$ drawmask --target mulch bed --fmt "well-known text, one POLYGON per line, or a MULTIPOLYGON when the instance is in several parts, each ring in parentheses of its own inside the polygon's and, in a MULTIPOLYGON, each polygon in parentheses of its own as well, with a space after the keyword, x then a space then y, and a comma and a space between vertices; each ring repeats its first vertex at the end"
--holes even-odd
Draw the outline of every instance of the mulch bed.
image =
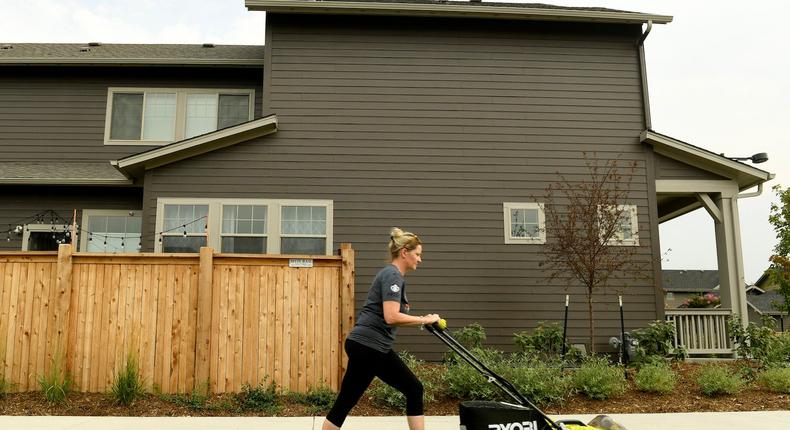
MULTIPOLYGON (((700 393, 694 377, 699 365, 692 363, 676 364, 679 380, 676 390, 668 395, 649 394, 636 390, 630 378, 627 393, 620 397, 603 401, 593 400, 581 395, 574 395, 561 405, 550 405, 544 408, 545 412, 552 414, 649 413, 728 411, 790 410, 790 395, 771 392, 752 384, 735 396, 708 397, 700 393)), ((49 405, 40 392, 23 393, 10 393, 0 400, 0 415, 57 415, 90 416, 262 416, 266 414, 237 411, 233 406, 233 397, 229 395, 214 395, 208 401, 209 408, 196 410, 172 402, 151 393, 128 407, 116 405, 108 394, 96 393, 71 393, 67 403, 62 405, 49 405)), ((350 414, 360 416, 403 415, 401 411, 376 405, 365 395, 350 414)), ((435 402, 426 403, 426 415, 457 415, 459 400, 440 396, 435 402)), ((306 406, 287 400, 277 416, 304 416, 315 415, 306 406)))

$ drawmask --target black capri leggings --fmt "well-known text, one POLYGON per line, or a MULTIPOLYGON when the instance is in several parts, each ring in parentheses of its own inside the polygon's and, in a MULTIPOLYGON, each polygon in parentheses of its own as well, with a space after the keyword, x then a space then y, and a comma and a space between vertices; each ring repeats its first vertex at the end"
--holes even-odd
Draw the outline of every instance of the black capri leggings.
POLYGON ((380 352, 354 341, 346 339, 344 347, 349 358, 348 367, 342 382, 338 396, 326 419, 336 426, 341 427, 346 417, 375 377, 379 377, 381 380, 404 394, 407 403, 406 412, 408 416, 418 416, 424 414, 423 403, 423 387, 421 383, 395 352, 391 350, 387 353, 380 352))

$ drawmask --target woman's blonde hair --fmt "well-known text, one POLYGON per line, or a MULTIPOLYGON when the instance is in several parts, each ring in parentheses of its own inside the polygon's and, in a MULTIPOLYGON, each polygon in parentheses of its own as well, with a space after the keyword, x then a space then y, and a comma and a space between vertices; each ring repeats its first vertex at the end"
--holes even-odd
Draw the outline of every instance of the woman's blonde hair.
POLYGON ((392 260, 396 259, 401 249, 405 249, 408 251, 414 250, 417 246, 421 244, 420 238, 415 234, 410 232, 405 232, 396 227, 392 227, 390 234, 390 239, 388 247, 392 260))

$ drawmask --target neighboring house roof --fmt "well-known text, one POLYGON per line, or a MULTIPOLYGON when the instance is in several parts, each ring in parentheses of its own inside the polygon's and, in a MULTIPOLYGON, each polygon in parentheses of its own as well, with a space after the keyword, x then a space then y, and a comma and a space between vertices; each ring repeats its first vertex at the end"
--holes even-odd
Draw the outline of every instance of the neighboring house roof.
POLYGON ((568 7, 534 3, 477 2, 463 1, 421 0, 325 0, 321 1, 307 0, 244 0, 248 10, 258 10, 270 12, 289 13, 374 15, 407 16, 416 16, 526 20, 590 22, 625 23, 637 24, 651 22, 658 24, 665 24, 673 21, 671 16, 624 11, 602 8, 568 7))
POLYGON ((740 190, 745 190, 774 178, 774 174, 728 158, 721 154, 716 154, 710 151, 665 135, 650 130, 642 131, 640 138, 642 142, 649 144, 654 148, 655 152, 693 166, 733 180, 737 182, 740 190))
POLYGON ((662 286, 665 292, 711 292, 719 286, 719 275, 718 270, 662 270, 662 286))
POLYGON ((116 168, 127 176, 141 178, 145 171, 229 146, 273 133, 277 131, 277 116, 272 114, 267 116, 229 127, 159 147, 111 162, 116 168))
POLYGON ((175 44, 103 44, 96 42, 76 44, 30 43, 0 43, 0 64, 31 65, 72 65, 171 65, 257 67, 262 67, 264 59, 264 47, 257 45, 215 45, 211 44, 199 45, 175 44))
POLYGON ((0 162, 0 184, 43 185, 128 185, 133 182, 119 172, 108 162, 30 162, 12 161, 10 162, 0 162))
POLYGON ((782 313, 776 310, 773 306, 773 302, 776 302, 783 306, 784 302, 784 297, 777 292, 769 291, 762 294, 750 294, 746 296, 748 305, 760 314, 767 315, 782 315, 782 313))

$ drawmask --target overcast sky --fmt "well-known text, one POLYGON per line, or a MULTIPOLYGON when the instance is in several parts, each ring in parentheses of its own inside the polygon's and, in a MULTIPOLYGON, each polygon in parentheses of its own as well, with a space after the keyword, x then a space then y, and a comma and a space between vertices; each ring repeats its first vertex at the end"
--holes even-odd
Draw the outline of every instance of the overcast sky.
MULTIPOLYGON (((656 25, 645 42, 653 128, 659 132, 727 156, 750 156, 757 152, 768 152, 770 161, 756 166, 777 174, 772 184, 790 185, 790 151, 783 149, 790 145, 790 134, 780 125, 790 120, 790 56, 787 52, 787 18, 790 14, 790 2, 781 0, 663 1, 630 0, 564 1, 540 0, 545 3, 574 6, 596 6, 674 16, 673 23, 656 25)), ((1 0, 0 42, 32 42, 177 43, 264 44, 265 13, 246 11, 242 0, 1 0)), ((716 259, 713 223, 704 209, 660 225, 664 269, 716 269, 716 259)), ((754 283, 768 265, 767 260, 776 242, 775 235, 767 220, 770 203, 776 199, 769 185, 762 196, 739 201, 746 283, 754 283)))

